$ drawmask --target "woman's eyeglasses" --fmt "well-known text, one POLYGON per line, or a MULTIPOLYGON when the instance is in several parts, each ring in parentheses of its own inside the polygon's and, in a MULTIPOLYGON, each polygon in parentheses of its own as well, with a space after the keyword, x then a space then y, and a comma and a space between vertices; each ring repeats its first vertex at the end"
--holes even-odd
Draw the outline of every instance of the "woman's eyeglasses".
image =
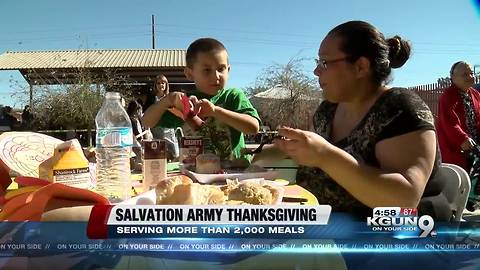
POLYGON ((317 67, 321 67, 323 69, 327 69, 327 66, 330 64, 337 62, 348 60, 350 58, 347 56, 341 58, 329 60, 321 59, 315 59, 315 60, 317 67))

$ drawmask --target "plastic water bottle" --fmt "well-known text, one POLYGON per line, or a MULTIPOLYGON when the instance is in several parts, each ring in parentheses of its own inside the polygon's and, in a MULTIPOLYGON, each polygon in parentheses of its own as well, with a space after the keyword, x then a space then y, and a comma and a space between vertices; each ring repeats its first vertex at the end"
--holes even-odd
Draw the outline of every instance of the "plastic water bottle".
POLYGON ((108 198, 111 203, 116 203, 130 198, 131 187, 130 174, 130 153, 133 142, 133 135, 131 123, 127 113, 120 103, 120 94, 116 92, 107 92, 102 106, 98 112, 95 119, 96 125, 96 158, 97 162, 96 175, 97 181, 95 191, 100 194, 108 198))
POLYGON ((176 137, 175 130, 176 129, 170 128, 165 128, 163 129, 164 133, 163 139, 167 141, 171 146, 171 150, 170 147, 167 147, 167 150, 170 150, 173 157, 173 158, 177 158, 179 155, 179 150, 178 141, 176 137))

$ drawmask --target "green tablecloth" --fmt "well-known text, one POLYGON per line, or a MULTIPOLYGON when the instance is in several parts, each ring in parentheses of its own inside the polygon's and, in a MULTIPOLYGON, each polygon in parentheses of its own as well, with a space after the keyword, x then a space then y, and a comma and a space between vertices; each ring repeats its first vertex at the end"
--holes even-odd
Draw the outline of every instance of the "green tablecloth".
POLYGON ((179 162, 170 162, 172 163, 167 163, 167 172, 172 172, 179 171, 179 162))

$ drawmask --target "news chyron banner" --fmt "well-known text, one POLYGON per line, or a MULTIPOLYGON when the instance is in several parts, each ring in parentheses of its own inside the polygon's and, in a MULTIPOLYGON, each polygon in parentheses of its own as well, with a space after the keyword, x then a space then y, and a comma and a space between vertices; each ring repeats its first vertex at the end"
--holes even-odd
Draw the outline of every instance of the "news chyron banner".
POLYGON ((306 235, 306 226, 316 226, 327 225, 331 211, 331 207, 327 205, 315 206, 287 206, 237 205, 233 206, 221 205, 182 206, 176 205, 110 205, 108 206, 95 206, 92 211, 88 225, 87 233, 88 237, 93 239, 166 237, 235 238, 240 236, 249 237, 272 238, 292 237, 294 235, 306 235))
POLYGON ((480 265, 480 222, 469 221, 455 222, 437 222, 427 215, 419 214, 416 208, 386 207, 374 208, 368 217, 361 217, 343 213, 331 212, 331 206, 305 206, 301 205, 263 206, 240 205, 234 206, 135 205, 94 206, 89 222, 0 222, 0 269, 198 269, 390 269, 477 269, 480 265))

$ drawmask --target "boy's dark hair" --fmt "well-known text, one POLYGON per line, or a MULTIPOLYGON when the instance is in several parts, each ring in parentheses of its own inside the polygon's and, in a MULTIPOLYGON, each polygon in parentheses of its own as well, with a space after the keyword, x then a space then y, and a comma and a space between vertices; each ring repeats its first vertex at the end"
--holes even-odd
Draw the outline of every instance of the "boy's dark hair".
POLYGON ((226 51, 226 49, 224 45, 219 41, 215 39, 211 38, 200 38, 191 43, 187 50, 186 55, 186 64, 188 67, 192 67, 196 57, 199 53, 214 52, 222 51, 226 51))

